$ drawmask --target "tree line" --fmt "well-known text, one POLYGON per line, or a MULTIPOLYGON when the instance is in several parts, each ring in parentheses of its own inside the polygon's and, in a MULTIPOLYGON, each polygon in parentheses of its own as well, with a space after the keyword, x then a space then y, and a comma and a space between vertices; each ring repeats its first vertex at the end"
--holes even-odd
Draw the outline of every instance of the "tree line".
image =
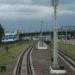
POLYGON ((5 32, 3 27, 0 23, 0 43, 1 41, 3 36, 5 32))

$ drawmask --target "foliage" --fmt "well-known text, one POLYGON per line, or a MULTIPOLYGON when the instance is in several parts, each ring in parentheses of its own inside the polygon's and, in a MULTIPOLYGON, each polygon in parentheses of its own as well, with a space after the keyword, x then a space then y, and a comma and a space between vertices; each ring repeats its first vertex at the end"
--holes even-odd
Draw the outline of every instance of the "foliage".
POLYGON ((1 40, 4 34, 4 29, 0 23, 0 43, 1 41, 1 40))

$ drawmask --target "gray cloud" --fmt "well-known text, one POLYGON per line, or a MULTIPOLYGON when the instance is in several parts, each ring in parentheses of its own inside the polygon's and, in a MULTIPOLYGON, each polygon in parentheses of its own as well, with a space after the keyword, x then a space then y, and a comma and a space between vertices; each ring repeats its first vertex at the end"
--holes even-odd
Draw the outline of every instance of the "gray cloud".
MULTIPOLYGON (((19 18, 26 18, 24 19, 29 18, 43 18, 51 16, 50 17, 53 15, 53 8, 48 6, 33 4, 31 4, 32 0, 0 0, 1 3, 4 2, 2 3, 7 3, 5 4, 0 4, 0 18, 7 19, 11 18, 9 19, 19 18), (11 3, 18 3, 13 5, 11 3), (27 3, 25 4, 20 4, 22 3, 27 3)), ((72 7, 75 7, 75 5, 73 4, 69 4, 65 5, 59 6, 60 8, 58 10, 59 15, 68 14, 75 14, 75 9, 72 7)))
POLYGON ((26 4, 27 5, 20 4, 16 5, 2 4, 4 5, 0 5, 0 18, 17 18, 15 17, 19 18, 24 17, 26 18, 30 18, 37 17, 35 18, 39 17, 37 18, 43 17, 49 14, 49 9, 52 10, 52 9, 48 8, 50 7, 36 5, 32 5, 26 4))
POLYGON ((0 0, 0 4, 22 4, 31 3, 33 1, 31 0, 0 0))
MULTIPOLYGON (((45 20, 45 22, 49 22, 48 25, 50 26, 50 22, 52 25, 52 20, 51 22, 52 18, 53 14, 53 9, 51 5, 51 0, 0 0, 0 22, 4 24, 5 24, 6 28, 8 26, 7 30, 11 29, 10 30, 15 26, 15 23, 17 27, 19 25, 20 27, 19 28, 23 27, 21 28, 23 29, 24 27, 24 31, 26 27, 26 30, 29 23, 29 25, 28 29, 30 30, 29 27, 31 28, 35 26, 31 26, 34 25, 36 25, 40 27, 39 21, 41 20, 45 20), (25 26, 22 27, 22 25, 23 25, 25 26), (35 21, 35 24, 34 23, 35 21)), ((75 20, 74 22, 75 16, 74 18, 75 12, 75 0, 58 0, 60 1, 58 11, 58 16, 60 23, 64 24, 64 23, 68 24, 66 23, 72 23, 72 21, 75 25, 75 20)), ((49 28, 51 27, 49 27, 47 27, 49 28)), ((37 27, 36 28, 37 30, 37 27)))

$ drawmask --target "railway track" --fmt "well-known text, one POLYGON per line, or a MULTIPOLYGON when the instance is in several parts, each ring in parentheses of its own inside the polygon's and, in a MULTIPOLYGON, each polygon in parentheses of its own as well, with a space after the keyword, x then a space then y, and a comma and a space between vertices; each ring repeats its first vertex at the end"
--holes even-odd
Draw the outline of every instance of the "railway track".
MULTIPOLYGON (((74 58, 69 55, 68 55, 64 52, 60 50, 58 52, 58 57, 64 60, 64 63, 65 61, 67 65, 75 72, 75 58, 74 58)), ((53 49, 50 50, 53 51, 53 49)))
POLYGON ((71 68, 72 69, 75 71, 75 59, 65 53, 61 51, 57 52, 59 53, 59 57, 60 55, 66 62, 67 60, 67 62, 71 68))
POLYGON ((29 75, 33 75, 31 67, 30 58, 30 54, 32 49, 28 52, 27 57, 27 74, 29 75))
POLYGON ((26 49, 21 55, 18 60, 16 64, 12 75, 33 75, 31 65, 30 58, 30 54, 32 50, 34 47, 34 45, 32 45, 26 49))

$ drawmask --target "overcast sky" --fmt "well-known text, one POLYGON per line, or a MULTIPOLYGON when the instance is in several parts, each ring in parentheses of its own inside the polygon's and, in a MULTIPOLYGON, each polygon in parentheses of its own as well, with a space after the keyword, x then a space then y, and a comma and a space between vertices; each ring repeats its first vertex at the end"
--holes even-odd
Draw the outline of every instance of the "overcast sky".
MULTIPOLYGON (((28 32, 31 31, 40 31, 41 25, 40 27, 41 23, 40 23, 42 19, 43 21, 43 30, 51 30, 53 26, 53 9, 51 5, 51 0, 0 0, 0 22, 6 30, 7 31, 12 31, 16 29, 16 28, 21 30, 24 31, 28 32)), ((59 0, 58 13, 57 12, 58 22, 59 26, 64 25, 75 25, 75 0, 59 0)))

